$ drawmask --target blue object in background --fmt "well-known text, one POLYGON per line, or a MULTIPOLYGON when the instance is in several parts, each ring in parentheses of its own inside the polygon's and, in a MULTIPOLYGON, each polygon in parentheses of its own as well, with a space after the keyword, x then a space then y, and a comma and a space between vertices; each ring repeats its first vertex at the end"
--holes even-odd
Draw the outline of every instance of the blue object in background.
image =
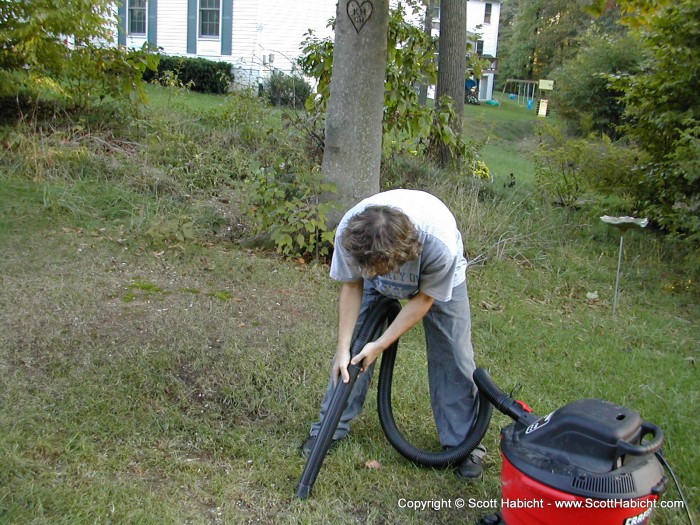
POLYGON ((509 94, 509 98, 510 100, 514 100, 516 99, 516 95, 514 94, 509 94))
POLYGON ((533 99, 528 99, 527 104, 527 109, 530 110, 533 108, 533 99))

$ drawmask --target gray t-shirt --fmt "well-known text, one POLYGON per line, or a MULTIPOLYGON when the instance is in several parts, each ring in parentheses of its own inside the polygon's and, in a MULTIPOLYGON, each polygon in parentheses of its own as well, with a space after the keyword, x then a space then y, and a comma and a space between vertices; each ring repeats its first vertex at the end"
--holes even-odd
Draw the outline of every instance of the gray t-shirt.
POLYGON ((465 258, 461 234, 457 228, 455 218, 447 207, 437 197, 425 192, 412 190, 398 189, 376 194, 360 202, 346 213, 337 228, 334 254, 332 259, 330 275, 333 279, 344 282, 355 282, 363 279, 360 267, 354 259, 348 254, 339 241, 349 219, 369 206, 388 206, 398 209, 408 216, 419 231, 419 240, 422 245, 422 250, 418 259, 404 264, 396 272, 367 279, 376 290, 382 294, 393 298, 402 299, 415 295, 419 290, 438 301, 450 301, 453 288, 465 281, 467 262, 465 258))

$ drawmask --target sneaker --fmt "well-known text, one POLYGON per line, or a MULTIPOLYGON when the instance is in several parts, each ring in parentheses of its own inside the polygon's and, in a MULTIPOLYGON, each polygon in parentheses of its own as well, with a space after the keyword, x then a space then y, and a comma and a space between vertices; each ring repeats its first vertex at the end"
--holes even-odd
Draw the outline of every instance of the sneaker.
MULTIPOLYGON (((301 446, 300 452, 303 458, 308 459, 316 443, 318 436, 314 435, 309 437, 305 440, 301 446)), ((340 438, 338 439, 333 439, 329 448, 329 450, 333 448, 336 444, 344 438, 340 438)))
POLYGON ((458 479, 465 481, 476 481, 481 479, 483 475, 483 471, 482 458, 473 454, 471 454, 457 466, 455 473, 458 479))

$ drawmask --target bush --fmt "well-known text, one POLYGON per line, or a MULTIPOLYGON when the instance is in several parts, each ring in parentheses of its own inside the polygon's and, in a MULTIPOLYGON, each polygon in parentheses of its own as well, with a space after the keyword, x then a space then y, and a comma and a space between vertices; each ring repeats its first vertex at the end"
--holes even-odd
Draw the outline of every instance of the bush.
MULTIPOLYGON (((665 231, 685 238, 700 249, 700 175, 700 101, 698 97, 698 66, 700 59, 700 25, 696 22, 700 16, 700 2, 687 0, 677 2, 661 3, 659 8, 653 2, 646 17, 622 18, 631 25, 638 24, 639 44, 648 54, 644 69, 635 75, 611 78, 612 85, 624 91, 625 115, 627 124, 624 129, 628 137, 638 143, 640 148, 648 153, 652 161, 638 166, 645 176, 638 197, 640 205, 654 222, 665 231)), ((637 10, 637 5, 632 2, 624 2, 629 11, 637 10)))
POLYGON ((142 79, 146 73, 155 71, 159 57, 147 43, 142 49, 126 49, 94 44, 87 42, 68 50, 63 58, 60 71, 43 71, 38 67, 23 71, 0 70, 0 122, 12 121, 29 114, 33 117, 54 114, 61 111, 73 113, 77 110, 86 113, 99 109, 122 110, 134 113, 140 104, 146 101, 145 83, 142 79))
POLYGON ((321 202, 320 195, 335 192, 334 185, 323 182, 323 176, 318 169, 303 173, 285 173, 285 165, 274 168, 262 169, 248 181, 247 204, 249 215, 254 222, 253 231, 260 237, 264 236, 272 242, 277 252, 287 256, 312 258, 327 257, 330 253, 334 232, 328 225, 328 217, 334 205, 329 202, 321 202))
POLYGON ((264 81, 264 88, 268 98, 271 103, 276 106, 284 106, 298 108, 303 108, 306 101, 311 93, 311 86, 302 77, 293 74, 289 75, 279 71, 274 71, 270 77, 264 81))
POLYGON ((168 76, 166 72, 172 72, 180 84, 194 91, 205 93, 222 94, 227 92, 233 79, 231 64, 224 62, 216 62, 201 58, 177 57, 162 55, 159 64, 158 71, 154 73, 148 72, 144 76, 145 80, 152 81, 168 76))
POLYGON ((536 158, 536 183, 543 194, 554 199, 556 203, 565 206, 573 206, 588 190, 594 190, 607 195, 628 196, 631 202, 642 180, 642 176, 636 166, 645 156, 643 152, 619 142, 613 142, 606 136, 598 137, 592 134, 585 138, 568 138, 560 127, 552 126, 541 126, 538 131, 540 142, 536 158))
POLYGON ((154 52, 155 48, 147 43, 139 50, 107 47, 86 43, 72 50, 66 63, 63 82, 66 87, 66 95, 75 107, 80 108, 97 100, 102 101, 106 98, 117 100, 135 100, 141 102, 146 102, 143 77, 148 72, 155 72, 159 58, 154 52))

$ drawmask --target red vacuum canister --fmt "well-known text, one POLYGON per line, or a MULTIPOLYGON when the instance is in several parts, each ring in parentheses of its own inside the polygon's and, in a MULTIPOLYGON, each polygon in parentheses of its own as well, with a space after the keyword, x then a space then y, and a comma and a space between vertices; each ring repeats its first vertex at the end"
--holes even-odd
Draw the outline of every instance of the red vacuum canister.
POLYGON ((496 387, 483 369, 478 369, 473 378, 496 408, 516 420, 501 431, 501 453, 503 462, 501 476, 501 512, 497 520, 484 518, 481 523, 509 525, 639 525, 648 524, 658 497, 665 492, 668 482, 663 466, 656 456, 663 443, 663 433, 658 427, 643 420, 637 412, 619 405, 597 399, 584 399, 572 402, 543 417, 536 416, 496 387))
POLYGON ((502 515, 506 525, 640 525, 648 523, 656 500, 665 490, 668 482, 661 464, 655 455, 663 443, 662 433, 657 427, 643 421, 638 412, 599 399, 583 399, 569 404, 527 426, 515 422, 501 431, 502 474, 502 515), (640 444, 646 434, 654 435, 649 443, 640 444))

